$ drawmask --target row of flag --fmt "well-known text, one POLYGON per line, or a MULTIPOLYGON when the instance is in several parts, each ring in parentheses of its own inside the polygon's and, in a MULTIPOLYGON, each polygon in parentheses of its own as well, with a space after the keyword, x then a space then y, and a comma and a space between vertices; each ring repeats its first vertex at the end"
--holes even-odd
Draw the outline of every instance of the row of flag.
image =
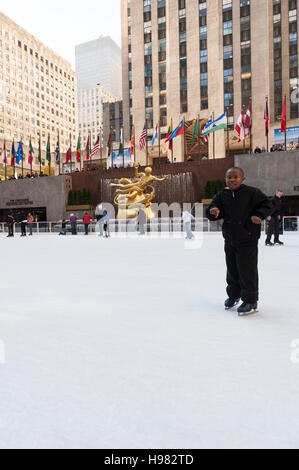
MULTIPOLYGON (((15 149, 15 144, 14 139, 13 141, 10 153, 10 163, 13 168, 16 165, 20 165, 20 163, 24 161, 24 157, 23 144, 21 140, 19 142, 17 152, 15 149)), ((92 149, 91 150, 90 137, 89 135, 88 138, 85 150, 86 150, 86 159, 88 160, 97 155, 100 148, 100 137, 98 136, 97 140, 92 149)), ((29 142, 28 157, 28 164, 32 165, 33 161, 34 151, 30 138, 29 142)), ((70 163, 72 154, 71 147, 71 136, 68 142, 66 154, 66 163, 70 163)), ((50 166, 51 161, 50 138, 48 135, 46 151, 46 158, 50 166)), ((59 164, 60 162, 60 148, 59 135, 56 144, 55 155, 56 163, 59 164)), ((76 160, 79 164, 81 157, 80 136, 78 139, 76 154, 76 160)), ((4 140, 3 151, 3 162, 6 166, 8 163, 8 155, 6 147, 6 143, 4 140)), ((41 143, 39 139, 38 160, 41 165, 42 160, 41 159, 41 143)))
MULTIPOLYGON (((236 124, 235 129, 239 137, 239 141, 244 141, 247 135, 251 135, 252 123, 252 113, 250 104, 245 114, 242 110, 236 124)), ((227 128, 227 115, 225 113, 215 120, 211 115, 202 131, 200 136, 206 144, 207 143, 209 134, 227 128)), ((185 123, 183 119, 176 128, 172 131, 172 121, 170 123, 166 137, 165 143, 169 143, 169 150, 173 151, 173 139, 180 135, 184 135, 185 123)), ((15 151, 15 146, 13 140, 11 151, 11 166, 19 165, 24 156, 22 141, 19 142, 17 151, 15 151)), ((85 149, 86 153, 86 159, 89 160, 97 155, 100 148, 100 135, 91 150, 90 135, 88 137, 85 149)), ((139 141, 140 150, 144 149, 146 145, 147 135, 147 128, 145 122, 139 141)), ((286 98, 284 98, 281 125, 281 132, 286 134, 286 98)), ((268 136, 269 132, 269 116, 268 101, 267 99, 264 113, 265 127, 265 135, 268 136)), ((34 151, 30 139, 29 143, 28 162, 31 166, 33 162, 34 151)), ((159 125, 157 124, 151 143, 153 151, 156 140, 159 138, 159 125)), ((55 152, 56 158, 56 163, 60 163, 60 144, 58 135, 55 152)), ((46 160, 51 164, 50 138, 48 135, 46 154, 46 160)), ((76 156, 77 163, 81 162, 81 154, 80 137, 78 137, 76 156)), ((71 162, 71 137, 70 135, 66 155, 66 163, 71 162)), ((131 155, 133 156, 135 152, 135 141, 134 128, 132 128, 131 145, 131 155)), ((124 155, 123 132, 121 131, 119 150, 119 155, 124 155)), ((192 138, 192 144, 196 135, 199 134, 199 120, 197 117, 192 138)), ((112 153, 112 140, 110 134, 107 142, 108 154, 109 158, 112 153)), ((8 161, 5 140, 4 142, 3 153, 3 163, 7 165, 8 161)), ((39 139, 38 161, 41 163, 41 144, 39 139)))

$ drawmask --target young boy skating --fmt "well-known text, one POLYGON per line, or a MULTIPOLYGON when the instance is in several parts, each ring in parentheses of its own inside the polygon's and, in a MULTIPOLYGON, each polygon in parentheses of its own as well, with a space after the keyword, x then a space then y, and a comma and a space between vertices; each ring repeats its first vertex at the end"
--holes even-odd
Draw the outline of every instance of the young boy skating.
POLYGON ((212 203, 207 210, 207 216, 211 221, 224 219, 222 230, 225 241, 225 249, 227 269, 227 288, 228 298, 225 302, 225 309, 230 309, 239 303, 241 297, 243 303, 238 309, 239 316, 248 315, 257 311, 258 293, 258 243, 261 233, 261 222, 268 217, 273 209, 272 204, 266 196, 259 189, 244 185, 245 176, 242 168, 232 168, 226 172, 226 181, 227 187, 218 193, 214 198, 212 203))

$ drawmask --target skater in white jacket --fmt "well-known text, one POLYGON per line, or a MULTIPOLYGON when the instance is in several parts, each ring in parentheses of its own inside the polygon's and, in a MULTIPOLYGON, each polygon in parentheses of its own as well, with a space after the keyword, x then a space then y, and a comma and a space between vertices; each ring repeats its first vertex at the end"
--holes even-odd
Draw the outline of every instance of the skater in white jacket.
POLYGON ((183 211, 182 215, 182 219, 184 224, 184 228, 186 233, 186 239, 193 239, 194 237, 194 236, 191 231, 191 224, 192 220, 195 220, 195 218, 192 214, 187 211, 183 211))

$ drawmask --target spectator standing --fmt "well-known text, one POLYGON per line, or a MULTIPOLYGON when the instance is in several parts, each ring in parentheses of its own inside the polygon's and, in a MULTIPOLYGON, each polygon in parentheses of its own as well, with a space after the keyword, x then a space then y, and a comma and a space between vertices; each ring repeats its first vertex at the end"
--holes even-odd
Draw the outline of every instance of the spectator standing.
POLYGON ((85 212, 83 216, 83 223, 85 227, 85 235, 88 235, 89 233, 89 226, 94 219, 91 215, 88 214, 88 212, 85 212))
POLYGON ((32 229, 34 221, 34 218, 32 214, 30 213, 28 213, 27 220, 27 225, 29 229, 29 235, 32 236, 32 229))
POLYGON ((137 223, 139 227, 139 235, 145 235, 145 225, 147 221, 147 218, 145 210, 142 208, 140 208, 139 211, 137 219, 137 223))
POLYGON ((283 245, 285 244, 279 240, 279 230, 280 222, 282 218, 282 199, 283 193, 282 189, 278 189, 275 195, 272 199, 273 207, 273 211, 271 215, 266 219, 269 221, 268 230, 266 241, 266 246, 283 245), (274 233, 274 243, 271 242, 271 238, 274 233))
POLYGON ((73 214, 71 214, 70 219, 71 227, 71 231, 72 235, 77 235, 77 217, 73 214))
POLYGON ((25 219, 21 221, 21 237, 22 237, 26 236, 26 231, 27 219, 25 219))
POLYGON ((64 235, 65 237, 66 233, 66 225, 67 223, 65 219, 63 219, 62 222, 61 226, 61 230, 59 234, 60 235, 64 235))
POLYGON ((14 213, 10 210, 7 216, 7 219, 6 219, 8 227, 8 237, 14 237, 14 230, 15 218, 14 213))

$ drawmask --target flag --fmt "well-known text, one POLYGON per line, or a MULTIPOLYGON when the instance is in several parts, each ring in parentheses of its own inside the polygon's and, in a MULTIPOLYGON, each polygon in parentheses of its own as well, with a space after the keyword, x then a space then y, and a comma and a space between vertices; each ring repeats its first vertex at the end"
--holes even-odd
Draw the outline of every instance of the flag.
POLYGON ((265 128, 265 135, 268 136, 269 134, 269 117, 268 104, 268 100, 266 100, 265 110, 264 112, 265 128))
POLYGON ((70 162, 71 160, 71 135, 69 138, 68 146, 66 154, 66 164, 70 162))
POLYGON ((51 163, 51 158, 50 143, 50 136, 48 135, 47 147, 46 152, 46 159, 49 163, 50 166, 51 163))
POLYGON ((6 164, 7 164, 7 160, 6 145, 4 140, 3 151, 3 163, 6 164))
POLYGON ((90 148, 90 137, 88 134, 88 137, 86 147, 86 160, 89 160, 90 158, 91 149, 90 148))
POLYGON ((14 144, 14 139, 13 141, 11 151, 11 167, 14 167, 15 165, 15 160, 16 154, 14 144))
POLYGON ((107 143, 108 153, 108 157, 110 157, 112 152, 112 143, 111 136, 110 133, 108 139, 107 143))
POLYGON ((135 151, 135 147, 134 149, 135 145, 134 130, 134 128, 132 128, 131 141, 131 155, 133 158, 135 151))
POLYGON ((251 105, 250 103, 245 117, 244 123, 247 128, 248 128, 249 132, 250 135, 251 131, 251 105))
POLYGON ((145 147, 146 143, 147 131, 146 127, 146 123, 145 123, 139 142, 140 150, 143 150, 145 147))
POLYGON ((243 111, 241 111, 241 113, 238 119, 237 123, 235 127, 235 129, 239 136, 239 143, 241 140, 245 140, 245 135, 244 118, 243 111))
POLYGON ((100 144, 100 140, 99 136, 98 136, 93 149, 90 156, 91 156, 91 158, 97 155, 97 154, 99 150, 100 144))
POLYGON ((31 137, 29 143, 29 150, 28 161, 29 165, 32 165, 33 161, 34 150, 33 149, 31 141, 31 137))
POLYGON ((197 133, 198 135, 199 129, 199 125, 198 118, 196 118, 196 121, 193 134, 192 137, 192 144, 193 144, 195 136, 196 136, 197 133))
POLYGON ((287 134, 286 133, 286 98, 284 98, 283 107, 281 123, 281 133, 287 134))
POLYGON ((183 119, 171 134, 170 139, 168 140, 172 140, 176 137, 180 135, 184 135, 184 121, 183 119))
POLYGON ((58 134, 57 140, 55 153, 56 155, 56 163, 59 164, 60 162, 60 147, 59 136, 58 134))
POLYGON ((80 141, 80 137, 78 137, 77 147, 77 151, 76 158, 77 163, 79 163, 81 158, 81 154, 80 141))
POLYGON ((16 163, 18 166, 21 161, 22 161, 24 153, 23 154, 22 142, 20 139, 17 152, 16 157, 16 163))
POLYGON ((120 140, 119 151, 119 155, 123 155, 124 150, 123 147, 123 132, 121 128, 120 140))
POLYGON ((152 139, 152 151, 154 151, 154 146, 155 142, 158 137, 158 123, 156 126, 156 129, 152 139))
POLYGON ((170 123, 166 137, 165 143, 169 142, 169 150, 172 151, 173 149, 173 143, 171 139, 170 141, 170 139, 172 132, 172 122, 170 122, 170 123))
POLYGON ((211 133, 215 132, 222 129, 226 129, 227 127, 227 116, 225 112, 223 115, 222 115, 217 119, 213 121, 212 119, 208 121, 204 129, 203 129, 201 137, 205 137, 211 133))

